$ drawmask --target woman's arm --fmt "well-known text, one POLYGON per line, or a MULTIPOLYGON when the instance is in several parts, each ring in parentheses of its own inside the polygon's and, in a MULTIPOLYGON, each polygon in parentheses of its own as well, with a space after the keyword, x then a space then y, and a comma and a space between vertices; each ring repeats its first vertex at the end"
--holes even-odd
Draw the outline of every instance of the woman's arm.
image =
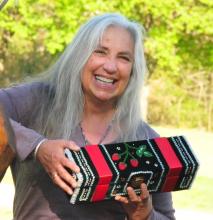
POLYGON ((44 137, 35 131, 26 127, 31 119, 32 115, 31 113, 40 100, 39 99, 39 92, 43 89, 41 84, 35 83, 37 84, 27 84, 0 90, 0 102, 4 105, 5 109, 9 115, 11 124, 14 131, 16 142, 15 151, 17 156, 21 161, 26 159, 33 151, 40 142, 41 144, 37 153, 37 158, 41 163, 54 182, 56 184, 68 193, 72 193, 72 188, 76 187, 76 182, 73 178, 71 174, 67 171, 67 167, 74 172, 79 172, 79 168, 74 164, 67 159, 64 154, 64 148, 69 148, 72 150, 79 150, 79 147, 75 145, 75 143, 71 141, 61 140, 46 140, 41 143, 44 137))
POLYGON ((161 193, 156 193, 152 194, 152 201, 154 209, 152 211, 150 215, 149 220, 156 220, 154 219, 161 220, 173 220, 175 219, 174 214, 175 211, 173 207, 172 196, 170 192, 165 192, 161 193))
POLYGON ((4 89, 0 89, 0 102, 3 106, 9 118, 10 116, 10 121, 15 134, 16 142, 15 152, 20 160, 24 160, 34 149, 36 146, 44 137, 35 131, 26 127, 28 123, 31 118, 31 113, 33 109, 36 105, 38 101, 39 93, 42 89, 43 85, 38 83, 32 83, 28 84, 24 84, 4 89))
POLYGON ((35 131, 31 129, 25 127, 20 124, 22 123, 19 123, 11 119, 10 121, 13 129, 14 131, 16 141, 16 145, 15 149, 14 149, 18 158, 22 161, 26 159, 33 151, 39 143, 42 140, 46 138, 35 131))

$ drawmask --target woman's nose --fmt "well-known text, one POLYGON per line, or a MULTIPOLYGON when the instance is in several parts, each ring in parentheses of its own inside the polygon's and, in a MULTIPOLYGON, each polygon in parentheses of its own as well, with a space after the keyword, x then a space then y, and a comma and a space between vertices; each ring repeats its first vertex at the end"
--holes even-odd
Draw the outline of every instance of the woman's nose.
POLYGON ((107 71, 109 73, 113 73, 117 71, 117 64, 115 59, 107 59, 103 66, 105 71, 107 71))

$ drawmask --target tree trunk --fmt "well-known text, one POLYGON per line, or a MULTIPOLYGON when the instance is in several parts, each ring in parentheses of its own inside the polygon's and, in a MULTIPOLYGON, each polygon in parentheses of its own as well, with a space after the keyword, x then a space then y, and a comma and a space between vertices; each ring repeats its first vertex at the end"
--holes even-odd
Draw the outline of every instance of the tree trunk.
POLYGON ((15 139, 13 131, 8 118, 5 113, 2 106, 0 106, 0 182, 1 182, 8 167, 11 163, 15 156, 14 148, 15 146, 15 139))

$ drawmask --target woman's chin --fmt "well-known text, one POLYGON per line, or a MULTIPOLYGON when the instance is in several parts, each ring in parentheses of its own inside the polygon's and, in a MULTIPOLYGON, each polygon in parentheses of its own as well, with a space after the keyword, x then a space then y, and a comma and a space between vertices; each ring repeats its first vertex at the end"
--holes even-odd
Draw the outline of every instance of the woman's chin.
POLYGON ((98 95, 100 96, 95 96, 96 101, 97 101, 103 104, 112 104, 116 102, 116 98, 114 97, 109 97, 109 95, 98 95))

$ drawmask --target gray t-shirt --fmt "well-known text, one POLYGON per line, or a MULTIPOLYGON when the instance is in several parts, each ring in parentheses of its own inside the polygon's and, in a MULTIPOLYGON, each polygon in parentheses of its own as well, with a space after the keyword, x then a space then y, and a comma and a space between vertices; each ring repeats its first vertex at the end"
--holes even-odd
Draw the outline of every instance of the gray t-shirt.
MULTIPOLYGON (((14 129, 17 141, 17 145, 15 150, 17 155, 11 166, 12 173, 15 185, 15 193, 13 213, 14 213, 14 220, 43 220, 47 219, 56 220, 124 220, 126 215, 122 206, 118 201, 104 201, 92 203, 70 204, 68 195, 62 190, 54 184, 39 162, 34 159, 31 154, 35 147, 44 137, 33 130, 27 128, 30 121, 30 110, 35 106, 37 101, 36 96, 42 85, 38 83, 33 83, 0 90, 0 101, 5 107, 8 114, 11 118, 11 122, 14 129)), ((149 219, 154 220, 159 220, 174 219, 174 210, 172 206, 172 202, 171 193, 155 193, 152 195, 153 207, 154 207, 149 219)), ((142 122, 138 129, 137 135, 139 139, 153 138, 159 135, 146 124, 142 122)), ((70 138, 80 146, 83 146, 84 142, 79 126, 70 138)))

